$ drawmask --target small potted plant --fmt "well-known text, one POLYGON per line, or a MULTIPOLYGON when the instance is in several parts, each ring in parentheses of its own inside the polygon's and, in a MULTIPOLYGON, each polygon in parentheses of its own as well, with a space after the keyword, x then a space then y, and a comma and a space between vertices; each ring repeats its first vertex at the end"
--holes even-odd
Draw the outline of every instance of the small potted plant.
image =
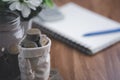
MULTIPOLYGON (((27 22, 32 18, 38 14, 43 8, 45 6, 51 7, 53 6, 53 2, 50 0, 0 0, 0 37, 1 35, 0 40, 0 80, 19 80, 19 76, 18 78, 20 71, 19 73, 18 66, 18 62, 17 60, 18 54, 15 54, 19 52, 18 51, 16 47, 17 47, 17 45, 22 37, 22 31, 20 27, 21 27, 20 25, 20 21, 23 22, 27 22), (14 54, 8 54, 10 53, 16 53, 14 54)), ((28 26, 23 26, 26 27, 28 26)))

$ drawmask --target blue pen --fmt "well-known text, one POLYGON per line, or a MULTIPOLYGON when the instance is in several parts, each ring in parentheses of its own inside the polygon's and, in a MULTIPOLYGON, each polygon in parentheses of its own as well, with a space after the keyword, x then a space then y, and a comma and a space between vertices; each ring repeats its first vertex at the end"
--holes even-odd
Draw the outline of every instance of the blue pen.
POLYGON ((93 32, 84 34, 83 36, 87 37, 92 36, 102 35, 112 33, 120 32, 120 28, 116 28, 118 29, 105 30, 103 31, 93 32))

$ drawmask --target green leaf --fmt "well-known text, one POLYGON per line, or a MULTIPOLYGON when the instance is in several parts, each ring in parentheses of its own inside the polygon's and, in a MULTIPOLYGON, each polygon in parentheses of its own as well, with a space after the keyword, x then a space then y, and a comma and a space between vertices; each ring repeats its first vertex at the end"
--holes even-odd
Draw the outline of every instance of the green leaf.
POLYGON ((52 0, 45 0, 45 5, 47 5, 49 7, 53 7, 53 5, 54 5, 52 0))

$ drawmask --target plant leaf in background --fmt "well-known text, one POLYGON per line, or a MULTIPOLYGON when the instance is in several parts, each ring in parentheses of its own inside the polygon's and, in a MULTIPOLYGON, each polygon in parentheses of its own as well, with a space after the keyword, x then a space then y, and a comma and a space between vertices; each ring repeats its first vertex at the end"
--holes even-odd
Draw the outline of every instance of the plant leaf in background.
POLYGON ((54 4, 52 0, 44 0, 44 4, 48 6, 49 7, 53 7, 54 4))

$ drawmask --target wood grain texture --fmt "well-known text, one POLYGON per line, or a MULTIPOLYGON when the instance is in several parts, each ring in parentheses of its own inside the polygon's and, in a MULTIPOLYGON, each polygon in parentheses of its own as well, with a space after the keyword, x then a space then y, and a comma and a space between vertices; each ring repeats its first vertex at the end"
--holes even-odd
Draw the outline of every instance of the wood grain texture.
MULTIPOLYGON (((62 42, 51 38, 52 40, 51 57, 51 67, 53 68, 57 68, 62 76, 63 76, 64 80, 120 80, 120 43, 118 43, 104 50, 93 56, 88 56, 83 54, 75 49, 71 47, 70 47, 62 42)), ((120 0, 54 0, 57 5, 60 6, 61 6, 66 3, 71 2, 71 1, 76 3, 77 4, 81 5, 81 6, 98 13, 105 16, 109 18, 117 21, 120 22, 120 0)))

